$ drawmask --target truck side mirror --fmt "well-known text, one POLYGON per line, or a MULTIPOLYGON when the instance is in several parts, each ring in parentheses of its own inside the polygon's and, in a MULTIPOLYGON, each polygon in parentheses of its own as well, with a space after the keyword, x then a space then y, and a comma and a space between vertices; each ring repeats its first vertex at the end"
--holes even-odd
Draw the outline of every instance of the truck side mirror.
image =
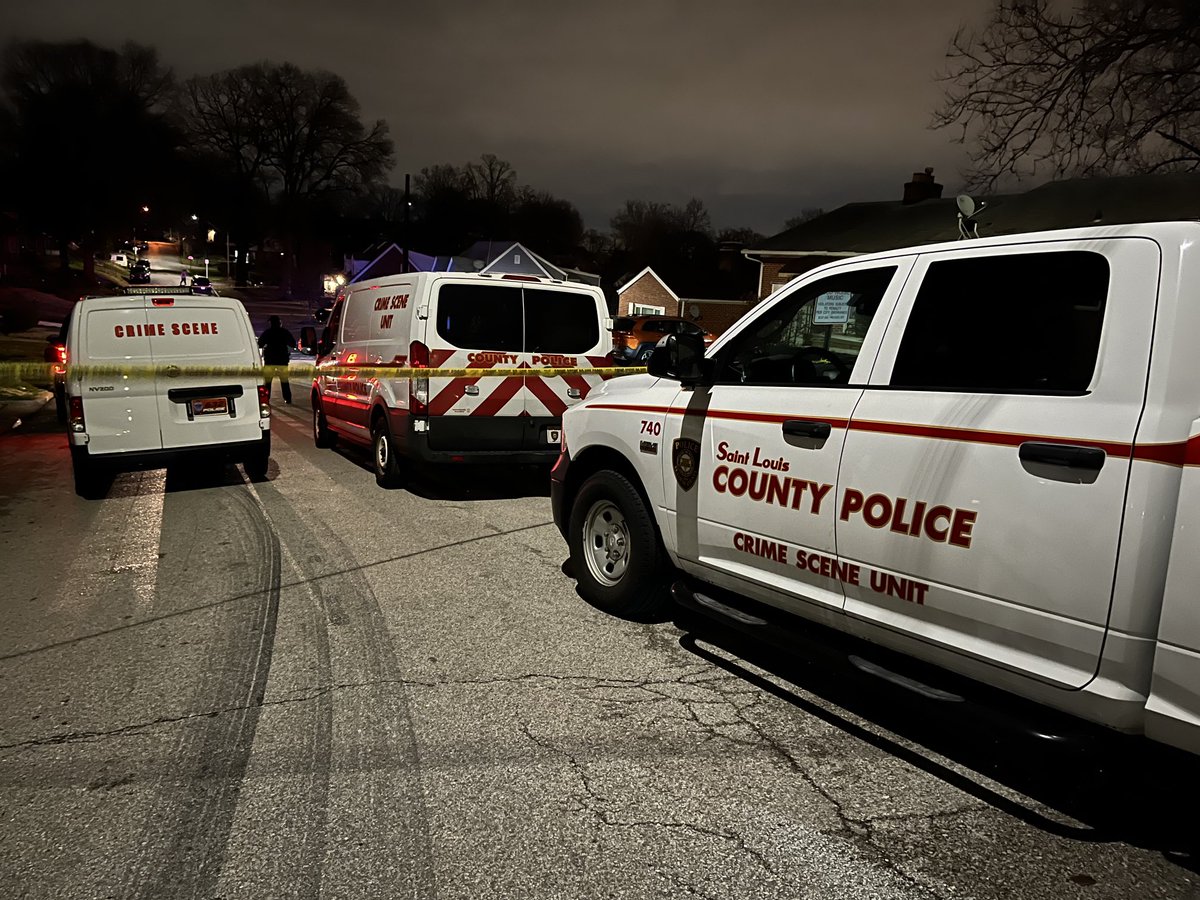
POLYGON ((698 334, 669 334, 654 349, 648 361, 648 373, 654 376, 678 381, 684 386, 699 384, 705 380, 707 369, 705 364, 703 339, 698 334))

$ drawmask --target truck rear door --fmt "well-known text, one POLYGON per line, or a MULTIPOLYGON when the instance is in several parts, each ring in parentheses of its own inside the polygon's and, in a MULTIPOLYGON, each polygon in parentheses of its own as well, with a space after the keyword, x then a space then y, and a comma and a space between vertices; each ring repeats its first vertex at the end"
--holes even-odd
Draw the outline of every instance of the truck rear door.
POLYGON ((1159 246, 1145 238, 1081 242, 1055 241, 922 255, 911 273, 866 389, 851 418, 838 479, 836 541, 839 558, 863 569, 857 584, 846 586, 846 613, 922 642, 1074 689, 1086 684, 1096 672, 1107 628, 1135 435, 1144 405, 1160 262, 1159 246))
POLYGON ((261 436, 257 391, 260 380, 247 371, 237 375, 215 374, 193 371, 219 367, 239 367, 246 370, 257 365, 257 347, 244 310, 225 301, 200 296, 188 297, 151 298, 146 313, 151 332, 150 343, 156 369, 157 401, 163 449, 258 440, 261 436))

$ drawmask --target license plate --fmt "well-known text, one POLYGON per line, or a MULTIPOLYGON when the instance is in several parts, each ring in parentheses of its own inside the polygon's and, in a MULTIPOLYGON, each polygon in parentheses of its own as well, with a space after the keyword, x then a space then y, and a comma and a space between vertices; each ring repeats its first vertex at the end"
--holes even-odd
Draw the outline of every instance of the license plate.
POLYGON ((560 443, 561 437, 561 433, 560 429, 545 429, 544 434, 546 443, 560 443))
POLYGON ((193 416, 207 415, 228 414, 228 402, 226 397, 217 398, 197 399, 192 401, 192 406, 193 416))

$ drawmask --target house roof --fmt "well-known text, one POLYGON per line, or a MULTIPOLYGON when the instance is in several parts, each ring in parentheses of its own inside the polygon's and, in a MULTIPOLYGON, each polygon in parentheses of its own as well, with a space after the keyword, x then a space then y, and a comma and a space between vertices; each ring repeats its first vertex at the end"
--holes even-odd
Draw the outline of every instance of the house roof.
MULTIPOLYGON (((401 274, 404 270, 404 250, 394 243, 384 245, 382 250, 368 263, 353 276, 355 281, 362 281, 385 275, 401 274)), ((438 259, 410 250, 408 264, 409 271, 433 271, 438 259)), ((372 250, 381 245, 376 245, 372 250)))
POLYGON ((681 299, 650 266, 647 266, 631 278, 621 284, 617 289, 618 296, 645 276, 649 276, 659 283, 664 290, 677 302, 681 299))
MULTIPOLYGON (((1200 218, 1200 173, 1073 179, 1048 183, 1024 193, 983 197, 986 207, 976 214, 980 237, 1085 226, 1091 224, 1120 224, 1200 218)), ((957 239, 957 207, 954 199, 932 199, 909 205, 896 201, 851 203, 774 236, 746 251, 753 256, 790 255, 853 255, 957 239)))

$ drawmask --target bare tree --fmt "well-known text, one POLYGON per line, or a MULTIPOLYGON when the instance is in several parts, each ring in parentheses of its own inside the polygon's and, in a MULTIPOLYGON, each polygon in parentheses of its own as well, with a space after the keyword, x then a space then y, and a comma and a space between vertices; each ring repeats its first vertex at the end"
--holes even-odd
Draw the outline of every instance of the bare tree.
POLYGON ((93 252, 107 239, 130 232, 143 198, 162 197, 171 191, 177 139, 160 104, 174 82, 170 70, 160 67, 154 49, 127 43, 119 52, 84 41, 57 42, 11 42, 4 51, 0 75, 0 154, 6 162, 5 182, 0 193, 17 208, 29 226, 50 232, 59 241, 61 266, 68 267, 70 243, 77 242, 83 252, 85 274, 93 276, 93 252), (137 194, 131 196, 130 187, 120 176, 133 162, 137 164, 137 194))
POLYGON ((265 65, 263 90, 267 163, 277 177, 279 195, 286 209, 297 201, 333 193, 356 190, 371 184, 393 164, 393 148, 384 120, 377 120, 367 128, 359 118, 360 106, 341 77, 325 71, 305 71, 286 63, 279 65, 265 65))
POLYGON ((471 181, 474 197, 502 208, 510 206, 516 198, 516 171, 510 163, 490 153, 481 154, 480 162, 467 163, 465 170, 471 181))
POLYGON ((989 188, 1005 176, 1147 172, 1200 167, 1200 5, 1194 0, 1080 0, 1071 13, 1060 14, 1050 0, 998 0, 991 21, 979 32, 959 30, 949 47, 945 102, 934 118, 934 127, 961 127, 960 141, 970 145, 973 169, 967 174, 972 188, 989 188))

